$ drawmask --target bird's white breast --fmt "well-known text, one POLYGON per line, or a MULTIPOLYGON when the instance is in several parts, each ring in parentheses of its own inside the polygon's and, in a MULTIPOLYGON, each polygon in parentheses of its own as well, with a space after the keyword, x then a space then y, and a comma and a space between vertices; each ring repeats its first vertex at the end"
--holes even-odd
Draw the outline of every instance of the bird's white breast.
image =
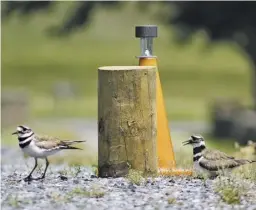
POLYGON ((194 170, 198 173, 203 173, 208 172, 206 170, 199 165, 199 161, 195 161, 193 165, 194 170))
POLYGON ((32 142, 26 147, 22 149, 22 151, 32 157, 43 158, 45 158, 47 156, 52 155, 59 151, 60 150, 48 150, 37 147, 34 141, 30 141, 32 142))

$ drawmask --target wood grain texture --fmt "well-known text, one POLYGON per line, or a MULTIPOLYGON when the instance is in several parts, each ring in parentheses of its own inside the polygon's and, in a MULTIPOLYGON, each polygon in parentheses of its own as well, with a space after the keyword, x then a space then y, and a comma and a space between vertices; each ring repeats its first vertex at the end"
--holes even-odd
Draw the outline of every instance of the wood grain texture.
POLYGON ((149 66, 145 67, 135 66, 113 66, 109 67, 103 67, 98 69, 98 164, 100 177, 109 177, 125 176, 128 172, 129 165, 134 169, 146 172, 157 172, 157 167, 156 130, 156 68, 149 66))

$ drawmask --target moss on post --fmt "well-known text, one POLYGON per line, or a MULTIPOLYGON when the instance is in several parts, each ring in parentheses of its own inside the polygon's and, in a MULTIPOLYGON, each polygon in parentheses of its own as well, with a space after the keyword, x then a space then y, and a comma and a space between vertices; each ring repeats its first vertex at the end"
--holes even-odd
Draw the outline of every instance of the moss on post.
POLYGON ((145 172, 157 172, 157 160, 156 137, 156 67, 148 66, 112 66, 108 67, 102 67, 98 69, 98 164, 100 177, 113 177, 124 176, 128 174, 129 165, 133 169, 145 172))

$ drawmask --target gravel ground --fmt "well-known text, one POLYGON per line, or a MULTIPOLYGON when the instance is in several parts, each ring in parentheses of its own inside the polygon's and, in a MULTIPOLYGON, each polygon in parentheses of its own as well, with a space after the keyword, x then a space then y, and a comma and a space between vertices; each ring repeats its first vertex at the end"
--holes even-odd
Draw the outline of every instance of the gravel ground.
MULTIPOLYGON (((80 168, 76 167, 70 167, 63 165, 50 165, 45 180, 28 182, 18 181, 26 176, 33 166, 33 159, 24 160, 20 151, 14 149, 2 148, 1 151, 2 155, 1 172, 1 203, 2 209, 29 209, 33 210, 42 209, 100 209, 243 209, 256 210, 256 201, 251 196, 243 197, 240 205, 231 206, 222 202, 220 197, 213 190, 213 184, 214 180, 207 180, 205 183, 198 179, 172 177, 174 178, 148 178, 139 186, 133 184, 124 178, 120 178, 112 179, 113 178, 104 179, 96 178, 90 168, 84 167, 80 168)), ((249 194, 256 194, 256 184, 254 183, 251 187, 249 194)), ((39 175, 37 171, 34 176, 39 175)))

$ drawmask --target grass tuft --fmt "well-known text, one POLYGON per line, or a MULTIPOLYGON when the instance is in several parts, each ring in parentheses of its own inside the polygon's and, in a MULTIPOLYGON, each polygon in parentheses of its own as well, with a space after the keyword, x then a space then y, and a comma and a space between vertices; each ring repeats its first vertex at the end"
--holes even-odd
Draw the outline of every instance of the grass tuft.
POLYGON ((167 201, 168 201, 168 204, 172 204, 176 203, 176 198, 172 197, 169 197, 167 201))
POLYGON ((240 204, 241 200, 241 197, 248 191, 248 187, 247 183, 240 179, 236 177, 232 176, 228 177, 223 176, 219 176, 214 185, 214 189, 220 196, 223 201, 229 204, 240 204))
POLYGON ((10 196, 7 198, 8 200, 9 205, 13 207, 14 208, 19 208, 20 206, 20 201, 18 200, 18 196, 17 195, 15 196, 10 196))
POLYGON ((89 190, 85 189, 86 188, 77 187, 73 189, 69 194, 69 196, 74 195, 84 196, 92 198, 100 198, 104 196, 105 195, 105 191, 104 191, 99 187, 93 187, 89 190))
POLYGON ((141 185, 144 180, 143 176, 143 172, 132 169, 129 169, 128 176, 127 174, 127 179, 132 183, 137 185, 141 185))
POLYGON ((256 180, 256 164, 254 163, 252 164, 248 164, 240 167, 233 173, 238 177, 239 177, 243 179, 247 179, 255 182, 256 180))
POLYGON ((71 197, 67 195, 64 196, 58 193, 54 192, 53 191, 50 195, 50 199, 51 197, 55 202, 60 203, 65 203, 70 201, 71 199, 71 197))

